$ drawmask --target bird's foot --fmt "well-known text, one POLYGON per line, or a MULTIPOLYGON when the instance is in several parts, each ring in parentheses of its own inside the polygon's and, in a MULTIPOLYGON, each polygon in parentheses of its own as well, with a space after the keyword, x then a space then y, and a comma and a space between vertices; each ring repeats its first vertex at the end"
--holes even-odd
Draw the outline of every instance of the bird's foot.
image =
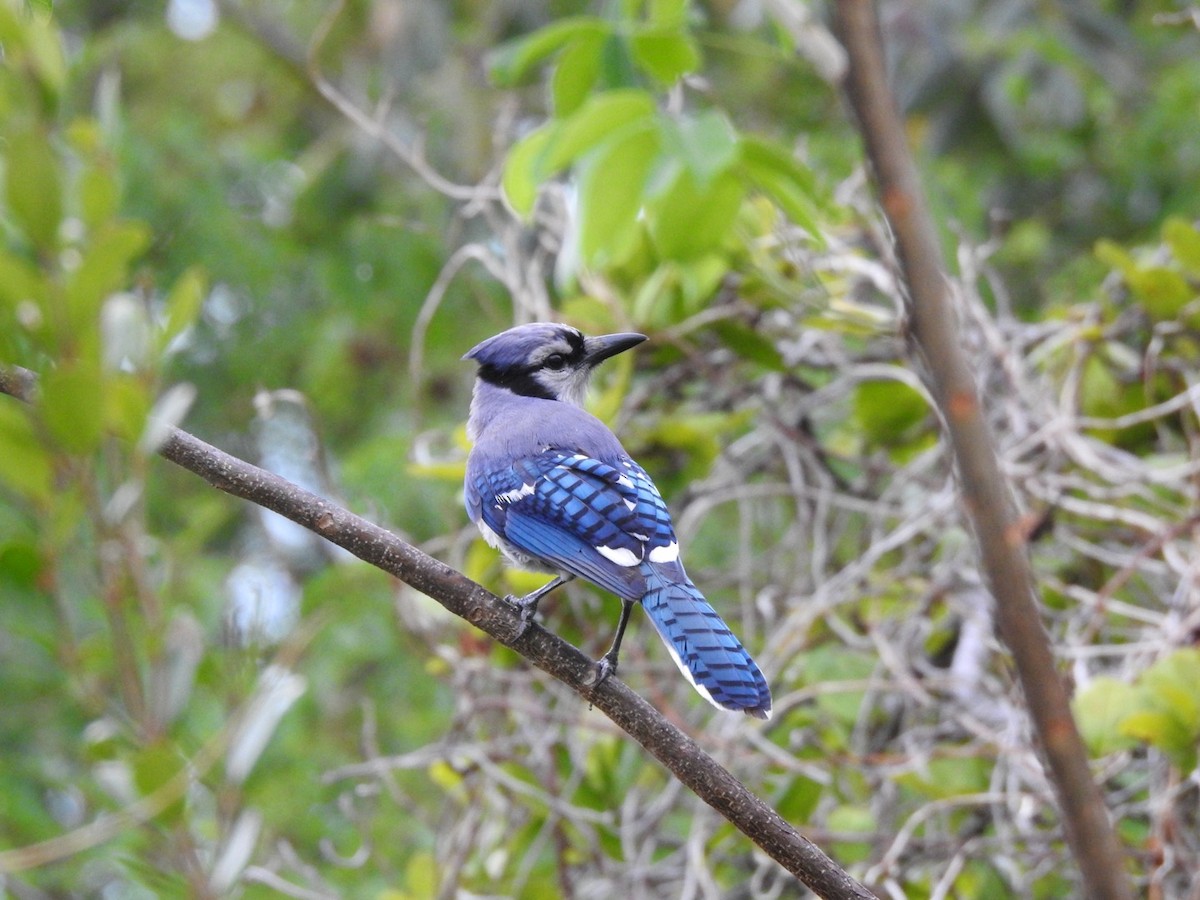
POLYGON ((513 639, 516 640, 522 637, 534 620, 540 598, 527 596, 520 597, 510 594, 503 597, 504 601, 514 608, 519 614, 519 628, 513 639))
POLYGON ((595 675, 591 685, 593 690, 600 687, 606 680, 616 673, 617 669, 617 660, 615 656, 611 654, 606 654, 596 661, 595 675))

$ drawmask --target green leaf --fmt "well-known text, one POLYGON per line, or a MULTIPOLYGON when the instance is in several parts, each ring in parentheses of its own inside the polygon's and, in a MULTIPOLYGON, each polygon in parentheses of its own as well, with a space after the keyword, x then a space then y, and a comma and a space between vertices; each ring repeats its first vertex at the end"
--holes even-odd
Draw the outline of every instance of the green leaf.
POLYGON ((816 809, 824 789, 820 782, 802 775, 793 776, 785 793, 773 804, 775 808, 788 822, 797 824, 808 822, 816 809))
MULTIPOLYGON (((600 334, 621 330, 623 320, 614 315, 614 308, 603 300, 588 294, 579 294, 561 300, 557 307, 565 320, 577 325, 586 333, 600 334)), ((622 356, 618 356, 613 361, 619 361, 622 356)))
POLYGON ((463 796, 463 777, 451 764, 444 760, 436 760, 427 768, 427 774, 431 782, 446 793, 453 793, 456 797, 463 796))
POLYGON ((1200 277, 1200 231, 1190 222, 1178 217, 1171 217, 1164 223, 1162 231, 1164 239, 1169 246, 1174 257, 1187 272, 1194 277, 1200 277))
MULTIPOLYGON (((1133 298, 1143 307, 1153 321, 1168 321, 1176 319, 1184 306, 1197 297, 1184 276, 1174 269, 1163 266, 1142 265, 1123 248, 1110 240, 1101 240, 1095 245, 1094 254, 1101 262, 1121 272, 1133 298)), ((1184 221, 1174 220, 1164 227, 1164 236, 1171 244, 1173 252, 1182 254, 1181 260, 1190 257, 1192 242, 1200 243, 1200 238, 1184 221)))
POLYGON ((532 211, 537 198, 538 189, 543 180, 538 163, 543 157, 549 142, 561 123, 549 123, 528 134, 514 145, 508 153, 501 182, 504 193, 513 210, 521 217, 528 218, 532 211))
POLYGON ((105 148, 105 137, 103 129, 99 121, 93 118, 76 118, 65 128, 65 134, 72 150, 79 155, 93 160, 103 155, 105 148))
POLYGON ((684 308, 690 313, 697 312, 707 305, 729 271, 729 263, 726 257, 718 253, 711 253, 678 265, 678 289, 684 308))
POLYGON ((44 282, 40 273, 35 267, 19 256, 0 250, 0 306, 14 311, 18 304, 25 301, 40 301, 44 290, 44 282))
POLYGON ((860 429, 869 441, 886 446, 906 443, 913 437, 912 430, 926 421, 930 409, 923 395, 903 382, 889 380, 863 381, 857 387, 854 400, 854 415, 860 429))
POLYGON ((1190 735, 1177 719, 1167 712, 1144 710, 1128 715, 1121 724, 1121 733, 1150 744, 1161 750, 1169 756, 1175 764, 1190 771, 1191 766, 1187 766, 1189 759, 1194 757, 1196 740, 1194 735, 1190 735))
POLYGON ((30 130, 8 135, 5 151, 6 198, 9 209, 31 243, 43 252, 52 252, 57 245, 57 236, 62 214, 62 199, 57 157, 47 133, 37 127, 30 130))
POLYGON ((707 469, 720 453, 723 440, 745 428, 755 414, 750 410, 744 409, 736 412, 692 412, 661 416, 651 430, 647 432, 647 441, 666 447, 684 450, 698 466, 707 469))
POLYGON ((76 363, 62 365, 46 372, 42 379, 42 397, 38 407, 39 413, 50 437, 67 453, 88 454, 98 449, 103 433, 103 383, 98 368, 76 363))
POLYGON ((757 188, 776 203, 794 223, 804 228, 816 241, 821 241, 821 233, 818 224, 818 205, 815 200, 815 181, 811 172, 803 167, 788 153, 768 140, 742 135, 741 140, 741 168, 744 175, 757 188))
POLYGON ((1134 686, 1110 677, 1097 677, 1072 700, 1073 711, 1083 738, 1092 756, 1100 756, 1128 748, 1133 744, 1130 735, 1122 730, 1122 724, 1128 716, 1137 710, 1139 703, 1139 691, 1134 686))
POLYGON ((678 123, 679 149, 690 171, 702 187, 724 172, 736 162, 741 152, 741 147, 733 126, 723 114, 713 111, 707 111, 698 116, 685 118, 678 123))
POLYGON ((606 423, 611 424, 621 410, 629 390, 634 366, 634 360, 631 354, 610 362, 606 368, 606 376, 602 383, 603 390, 593 392, 587 404, 588 411, 606 423))
POLYGON ((713 329, 721 338, 724 343, 740 357, 758 364, 773 371, 783 371, 787 369, 781 354, 772 341, 753 329, 731 320, 722 320, 713 324, 713 329))
POLYGON ((515 87, 537 65, 571 42, 581 38, 604 38, 611 30, 611 26, 601 20, 590 17, 572 17, 557 21, 531 34, 503 44, 490 54, 487 63, 489 72, 494 82, 500 87, 515 87))
POLYGON ((128 268, 133 259, 149 244, 149 231, 139 223, 123 222, 111 224, 101 230, 88 248, 80 265, 72 274, 66 288, 70 325, 76 334, 94 328, 100 305, 109 294, 125 286, 128 276, 128 268))
POLYGON ((46 562, 35 543, 16 540, 0 545, 0 583, 10 590, 34 591, 38 589, 39 580, 46 567, 46 562))
POLYGON ((689 0, 650 0, 647 4, 647 19, 656 25, 682 27, 686 22, 689 0))
POLYGON ((570 116, 585 102, 600 77, 602 51, 606 38, 600 34, 585 34, 570 43, 563 51, 551 79, 550 91, 555 113, 560 118, 570 116))
POLYGON ((633 59, 640 68, 665 87, 672 85, 683 76, 696 70, 700 63, 700 53, 691 36, 672 27, 653 26, 635 31, 630 40, 630 51, 633 59))
POLYGON ((1123 414, 1141 408, 1143 399, 1140 389, 1140 383, 1132 386, 1126 384, 1116 376, 1102 354, 1095 353, 1088 357, 1083 367, 1079 391, 1081 408, 1088 416, 1109 417, 1123 414))
POLYGON ((1142 674, 1140 684, 1153 705, 1170 713, 1195 739, 1200 736, 1200 697, 1196 693, 1196 687, 1200 682, 1200 650, 1185 648, 1171 653, 1159 660, 1142 674))
POLYGON ((103 416, 106 427, 119 437, 131 442, 139 439, 145 430, 145 425, 151 406, 150 389, 142 379, 130 374, 118 372, 109 375, 104 396, 103 416))
POLYGON ((28 358, 23 351, 27 335, 38 335, 43 332, 45 321, 45 296, 48 288, 41 273, 33 266, 18 256, 0 250, 0 348, 4 362, 20 363, 28 358))
MULTIPOLYGON (((52 107, 66 82, 67 66, 60 31, 51 15, 30 16, 15 3, 0 3, 0 43, 4 48, 4 65, 17 72, 28 72, 37 79, 44 100, 52 107)), ((48 13, 51 0, 28 0, 48 13)))
POLYGON ((745 190, 740 180, 728 172, 704 189, 698 184, 688 169, 681 168, 669 189, 647 204, 647 226, 656 249, 663 258, 684 261, 698 258, 719 247, 729 235, 745 195, 745 190))
POLYGON ((608 36, 601 51, 600 84, 605 90, 615 90, 630 89, 640 85, 642 80, 638 74, 637 68, 631 54, 628 41, 622 36, 614 33, 608 36))
POLYGON ((85 168, 80 176, 78 186, 81 216, 84 222, 90 230, 96 230, 111 220, 116 214, 118 209, 119 193, 116 178, 106 167, 93 165, 85 168))
POLYGON ((404 468, 405 473, 422 479, 439 480, 454 484, 461 482, 465 473, 465 460, 445 462, 415 463, 407 463, 404 468))
POLYGON ((1139 709, 1121 720, 1119 732, 1150 744, 1165 753, 1180 771, 1189 772, 1196 766, 1197 745, 1200 740, 1200 703, 1195 696, 1195 686, 1200 677, 1200 651, 1188 648, 1170 654, 1157 662, 1144 673, 1139 681, 1139 709))
POLYGON ((679 264, 667 261, 653 269, 648 278, 644 280, 634 297, 631 312, 633 321, 643 327, 664 328, 675 323, 668 305, 678 288, 680 279, 679 264))
POLYGON ((409 859, 405 869, 405 884, 412 897, 431 897, 437 895, 440 881, 440 871, 432 854, 426 851, 415 852, 409 859))
MULTIPOLYGON (((1090 354, 1083 366, 1079 387, 1080 406, 1086 415, 1104 418, 1116 417, 1142 409, 1146 406, 1145 385, 1136 372, 1114 371, 1114 365, 1105 352, 1090 354)), ((1155 433, 1154 424, 1141 422, 1120 430, 1106 429, 1089 429, 1090 433, 1104 441, 1119 446, 1133 448, 1152 438, 1155 433)))
POLYGON ((53 471, 50 456, 39 440, 26 409, 16 402, 0 402, 0 482, 27 500, 38 502, 48 500, 51 492, 53 471))
POLYGON ((867 807, 848 804, 836 807, 828 814, 825 824, 831 833, 842 835, 862 834, 862 841, 839 841, 833 844, 836 849, 836 857, 844 863, 850 863, 862 861, 868 858, 871 852, 872 840, 878 827, 872 811, 867 807))
POLYGON ((1137 263, 1127 251, 1115 242, 1108 239, 1102 239, 1096 242, 1093 252, 1098 260, 1111 268, 1121 271, 1124 275, 1137 270, 1137 263))
MULTIPOLYGON (((160 790, 169 792, 176 787, 172 782, 183 770, 185 762, 174 747, 166 743, 156 743, 141 749, 133 760, 133 770, 134 782, 141 794, 146 797, 160 790)), ((186 780, 179 778, 177 795, 155 797, 166 804, 156 818, 161 822, 170 823, 179 820, 183 815, 185 807, 186 780)))
POLYGON ((647 125, 636 124, 614 136, 581 163, 579 174, 579 242, 580 258, 590 265, 600 267, 618 264, 634 249, 638 235, 637 216, 642 204, 646 180, 658 150, 659 140, 657 130, 647 125))
POLYGON ((654 99, 644 91, 633 89, 622 89, 607 92, 590 98, 556 130, 539 165, 542 179, 550 177, 585 154, 612 138, 615 133, 631 125, 649 121, 655 114, 654 99))
POLYGON ((916 770, 902 773, 895 777, 897 783, 922 796, 935 799, 944 799, 987 790, 993 766, 990 760, 977 757, 948 757, 931 759, 916 770))
POLYGON ((1196 296, 1184 277, 1174 269, 1158 266, 1139 267, 1124 274, 1125 278, 1134 297, 1141 305, 1151 319, 1157 322, 1176 320, 1184 306, 1196 296))
POLYGON ((740 139, 742 160, 756 169, 773 172, 793 183, 798 190, 811 197, 816 194, 816 181, 812 172, 802 166, 789 151, 770 140, 750 135, 742 135, 740 139))
MULTIPOLYGON (((613 142, 621 131, 637 125, 643 120, 649 122, 655 111, 653 99, 642 90, 620 90, 607 92, 590 98, 565 120, 544 125, 518 142, 509 153, 502 179, 502 186, 510 204, 518 214, 526 218, 532 211, 540 184, 582 156, 597 149, 601 144, 613 142)), ((640 181, 637 189, 640 197, 640 181)))
POLYGON ((207 286, 205 275, 199 267, 192 267, 179 276, 167 297, 165 303, 166 320, 160 339, 160 350, 165 350, 170 343, 195 322, 203 303, 207 286))
MULTIPOLYGON (((804 676, 807 683, 817 684, 847 681, 856 682, 867 678, 875 667, 875 662, 860 653, 831 645, 822 645, 804 656, 804 676)), ((839 691, 822 691, 815 700, 817 708, 849 728, 857 722, 866 693, 863 688, 855 686, 839 691)))

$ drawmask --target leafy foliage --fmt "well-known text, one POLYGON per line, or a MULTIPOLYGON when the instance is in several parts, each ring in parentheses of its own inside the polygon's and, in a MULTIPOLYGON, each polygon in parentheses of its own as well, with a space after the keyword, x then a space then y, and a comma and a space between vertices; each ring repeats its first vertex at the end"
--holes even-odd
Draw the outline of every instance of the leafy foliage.
MULTIPOLYGON (((739 21, 720 5, 668 0, 539 4, 352 3, 336 17, 319 5, 221 4, 210 32, 184 40, 147 8, 0 2, 3 245, 0 249, 0 360, 38 373, 37 403, 0 398, 0 667, 6 690, 0 737, 0 860, 15 893, 369 896, 630 894, 790 892, 777 870, 572 696, 411 592, 261 512, 242 509, 153 457, 164 423, 176 422, 385 523, 499 592, 530 590, 542 578, 505 570, 466 526, 458 501, 469 377, 461 352, 515 319, 564 318, 590 331, 642 329, 653 340, 607 367, 592 400, 668 495, 692 574, 768 670, 779 713, 765 728, 711 713, 635 620, 621 674, 864 880, 897 896, 1067 896, 1077 889, 1019 698, 994 635, 932 404, 904 349, 904 299, 823 64, 829 40, 815 20, 739 21), (396 139, 382 148, 332 100, 331 86, 396 139), (94 843, 36 845, 63 835, 94 843)), ((1000 21, 936 6, 907 13, 955 39, 906 43, 922 29, 895 28, 899 78, 954 255, 962 321, 1003 460, 1024 513, 1050 631, 1077 686, 1076 709, 1140 880, 1181 896, 1195 868, 1194 558, 1200 236, 1194 221, 1197 35, 1153 20, 1156 6, 1135 3, 1126 16, 1095 9, 1101 27, 1014 10, 1000 21), (985 227, 998 206, 1013 217, 1003 234, 985 227)), ((575 584, 543 609, 545 625, 598 655, 617 614, 610 597, 575 584)))

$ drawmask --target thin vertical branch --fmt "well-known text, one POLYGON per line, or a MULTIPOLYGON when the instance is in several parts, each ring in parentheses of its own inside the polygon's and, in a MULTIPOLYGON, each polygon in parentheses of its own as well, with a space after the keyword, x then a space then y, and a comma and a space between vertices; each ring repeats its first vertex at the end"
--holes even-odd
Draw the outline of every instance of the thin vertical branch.
POLYGON ((1088 897, 1106 900, 1130 900, 1133 895, 1122 852, 1089 765, 1037 606, 1033 576, 1027 560, 1025 534, 1017 518, 981 406, 972 370, 964 353, 935 234, 896 105, 887 80, 879 26, 873 0, 835 0, 835 31, 848 52, 849 64, 845 85, 872 165, 885 214, 893 230, 903 274, 908 287, 914 346, 927 370, 945 422, 959 471, 963 507, 974 529, 984 570, 996 601, 995 614, 999 632, 1010 649, 1059 800, 1067 838, 1081 871, 1088 897))

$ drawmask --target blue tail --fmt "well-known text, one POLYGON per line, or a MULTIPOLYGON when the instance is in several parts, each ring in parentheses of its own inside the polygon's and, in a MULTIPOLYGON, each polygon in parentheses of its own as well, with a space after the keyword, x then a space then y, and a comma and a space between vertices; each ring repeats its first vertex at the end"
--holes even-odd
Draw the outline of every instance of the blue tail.
POLYGON ((655 574, 647 576, 648 591, 642 599, 643 606, 679 668, 702 696, 720 708, 742 712, 765 719, 770 717, 772 704, 770 692, 763 675, 749 654, 712 607, 690 581, 672 583, 655 574))

